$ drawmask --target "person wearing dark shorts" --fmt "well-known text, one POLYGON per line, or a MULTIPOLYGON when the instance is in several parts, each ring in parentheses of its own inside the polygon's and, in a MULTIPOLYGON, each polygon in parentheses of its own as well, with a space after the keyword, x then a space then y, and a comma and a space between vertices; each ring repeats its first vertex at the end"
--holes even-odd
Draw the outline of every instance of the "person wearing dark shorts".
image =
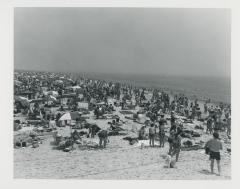
POLYGON ((99 144, 100 148, 106 148, 106 145, 108 141, 108 131, 106 130, 101 130, 98 134, 99 140, 99 144))
POLYGON ((210 159, 214 159, 218 161, 222 160, 221 159, 220 154, 220 152, 216 152, 210 151, 210 159))
POLYGON ((213 173, 214 167, 214 160, 218 161, 217 162, 218 170, 219 175, 221 175, 221 171, 220 162, 221 158, 220 154, 220 150, 222 150, 222 144, 220 140, 219 139, 219 134, 216 132, 213 133, 213 138, 208 141, 205 146, 205 150, 207 147, 209 150, 210 159, 211 163, 210 162, 211 173, 213 173))

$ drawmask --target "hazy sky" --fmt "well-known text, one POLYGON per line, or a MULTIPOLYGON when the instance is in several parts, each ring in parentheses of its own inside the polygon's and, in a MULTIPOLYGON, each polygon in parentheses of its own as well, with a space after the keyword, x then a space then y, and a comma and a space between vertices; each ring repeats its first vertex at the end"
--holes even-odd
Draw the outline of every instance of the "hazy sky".
POLYGON ((176 9, 144 8, 15 8, 14 15, 14 59, 15 69, 21 69, 55 71, 93 72, 110 73, 134 73, 179 75, 230 76, 231 54, 230 33, 230 10, 224 9, 176 9))

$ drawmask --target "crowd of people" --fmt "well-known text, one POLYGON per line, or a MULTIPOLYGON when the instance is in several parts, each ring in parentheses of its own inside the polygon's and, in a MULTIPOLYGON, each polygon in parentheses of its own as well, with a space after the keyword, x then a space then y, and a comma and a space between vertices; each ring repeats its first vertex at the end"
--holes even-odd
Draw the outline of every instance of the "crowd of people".
MULTIPOLYGON (((53 113, 49 107, 59 106, 61 111, 67 109, 73 111, 77 111, 82 109, 78 107, 78 102, 83 102, 88 104, 88 110, 92 110, 98 120, 103 114, 115 111, 115 107, 121 107, 122 111, 139 106, 149 119, 139 131, 139 139, 144 139, 147 132, 148 134, 150 147, 156 147, 155 139, 159 137, 159 147, 164 148, 165 146, 166 136, 168 136, 169 150, 168 154, 172 157, 176 156, 177 163, 181 149, 181 134, 183 126, 177 119, 177 116, 184 116, 187 120, 191 121, 195 120, 206 121, 206 134, 213 134, 214 138, 207 143, 205 147, 210 149, 211 169, 213 172, 213 163, 216 158, 220 174, 220 158, 219 151, 222 147, 219 141, 219 131, 225 131, 230 138, 231 132, 231 105, 222 103, 215 105, 209 101, 202 102, 197 99, 192 100, 183 94, 179 94, 171 95, 160 89, 153 89, 133 86, 129 84, 121 83, 117 83, 100 80, 92 79, 76 75, 61 73, 25 72, 15 72, 14 79, 14 114, 21 112, 30 117, 39 117, 40 120, 45 122, 50 128, 55 129, 61 116, 61 113, 53 113), (170 115, 170 130, 165 129, 168 122, 164 115, 170 115), (109 103, 108 99, 113 99, 113 103, 109 103), (67 98, 66 103, 63 103, 63 98, 67 98), (152 94, 149 99, 148 94, 152 94), (148 132, 145 131, 148 127, 148 132)), ((107 129, 98 131, 99 143, 101 147, 105 148, 109 140, 107 129)), ((75 130, 71 136, 76 140, 81 138, 75 130)), ((97 134, 91 127, 89 132, 93 138, 97 134)), ((80 124, 81 120, 77 120, 75 124, 80 124)))

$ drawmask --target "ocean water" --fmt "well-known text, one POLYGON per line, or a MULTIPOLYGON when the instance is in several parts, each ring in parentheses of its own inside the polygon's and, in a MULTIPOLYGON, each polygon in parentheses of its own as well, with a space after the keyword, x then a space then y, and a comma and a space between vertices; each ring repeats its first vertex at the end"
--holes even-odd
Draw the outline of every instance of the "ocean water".
POLYGON ((86 76, 88 76, 92 78, 101 79, 109 81, 117 81, 134 85, 139 86, 153 88, 159 88, 173 93, 182 93, 186 94, 189 98, 196 98, 196 97, 200 100, 205 100, 210 98, 214 102, 218 102, 231 103, 231 78, 201 77, 196 77, 190 76, 192 77, 168 76, 146 75, 139 75, 117 74, 90 74, 86 76))

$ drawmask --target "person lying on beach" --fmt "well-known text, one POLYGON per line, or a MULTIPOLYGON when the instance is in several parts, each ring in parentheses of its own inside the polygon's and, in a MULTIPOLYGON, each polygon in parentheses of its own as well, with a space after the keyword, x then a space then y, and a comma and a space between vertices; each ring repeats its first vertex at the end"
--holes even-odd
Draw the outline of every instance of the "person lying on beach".
POLYGON ((208 141, 205 146, 205 150, 207 147, 209 150, 209 152, 210 158, 209 158, 211 162, 210 165, 211 173, 214 173, 214 160, 218 161, 217 162, 217 164, 219 176, 221 175, 221 169, 220 162, 221 158, 220 154, 220 150, 222 150, 222 144, 220 140, 219 139, 219 134, 216 132, 213 133, 213 138, 208 141))

